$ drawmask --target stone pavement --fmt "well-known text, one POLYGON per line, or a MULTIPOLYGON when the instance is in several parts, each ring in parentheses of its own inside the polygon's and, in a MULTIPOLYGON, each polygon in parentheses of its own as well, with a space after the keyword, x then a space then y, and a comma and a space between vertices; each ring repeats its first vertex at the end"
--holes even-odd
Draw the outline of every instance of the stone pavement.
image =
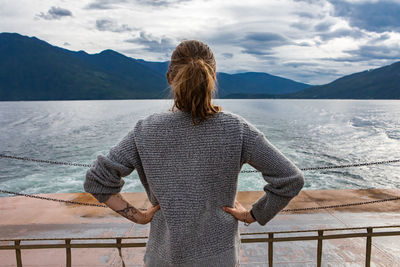
MULTIPOLYGON (((23 238, 103 237, 128 236, 148 236, 149 225, 134 224, 108 208, 82 206, 22 197, 0 198, 0 239, 23 238)), ((255 222, 247 227, 240 223, 239 228, 241 233, 254 232, 267 232, 372 226, 400 225, 400 200, 395 201, 343 208, 289 213, 280 213, 264 227, 255 222)), ((391 198, 400 196, 400 189, 367 189, 363 190, 303 190, 297 197, 293 199, 287 208, 296 208, 313 207, 391 198)), ((365 266, 365 238, 323 240, 322 266, 365 266)), ((274 242, 274 266, 316 266, 317 241, 274 242)), ((122 266, 121 261, 116 248, 72 248, 72 266, 82 267, 107 266, 122 266)), ((372 266, 400 266, 400 236, 391 237, 372 237, 372 266)), ((56 266, 65 266, 65 249, 22 249, 22 260, 23 266, 35 267, 56 266)), ((268 245, 264 243, 241 243, 241 266, 268 266, 267 259, 268 245)), ((144 266, 142 261, 145 250, 144 248, 123 248, 122 252, 126 266, 144 266)), ((65 193, 63 194, 40 194, 44 196, 68 200, 97 203, 89 193, 65 193)), ((237 198, 248 210, 264 191, 239 191, 237 198)), ((145 208, 150 204, 144 191, 139 193, 123 193, 124 197, 136 207, 145 208)), ((0 250, 0 267, 16 266, 15 254, 14 250, 0 250)), ((0 245, 12 244, 10 242, 0 241, 0 245)), ((288 233, 274 236, 289 236, 288 233)), ((137 241, 146 242, 145 238, 137 241)), ((250 237, 243 234, 242 238, 250 237)), ((267 237, 264 235, 252 237, 267 237)))

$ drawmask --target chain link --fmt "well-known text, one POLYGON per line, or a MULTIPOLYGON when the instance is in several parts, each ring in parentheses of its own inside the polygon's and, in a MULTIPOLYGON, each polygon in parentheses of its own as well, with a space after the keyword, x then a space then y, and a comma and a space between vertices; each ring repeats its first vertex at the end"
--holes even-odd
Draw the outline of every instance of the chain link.
MULTIPOLYGON (((344 168, 353 167, 357 167, 375 165, 379 165, 392 163, 396 163, 400 162, 400 159, 396 159, 394 160, 390 160, 373 162, 359 163, 343 165, 323 166, 318 167, 302 168, 299 170, 306 171, 320 170, 329 169, 344 168)), ((11 156, 13 155, 0 154, 0 158, 4 158, 20 160, 51 164, 62 165, 74 166, 83 167, 92 167, 93 165, 78 163, 65 162, 48 160, 35 159, 31 158, 23 157, 11 156)), ((258 170, 242 170, 241 173, 248 173, 259 172, 258 170)))

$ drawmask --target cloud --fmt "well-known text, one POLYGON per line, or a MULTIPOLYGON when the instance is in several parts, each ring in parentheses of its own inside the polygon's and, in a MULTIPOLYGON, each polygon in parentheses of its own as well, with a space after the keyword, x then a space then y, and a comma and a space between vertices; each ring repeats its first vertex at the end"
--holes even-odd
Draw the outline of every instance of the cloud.
POLYGON ((154 36, 143 31, 141 31, 138 37, 136 37, 129 39, 125 40, 125 42, 137 44, 141 45, 145 51, 156 53, 162 53, 166 56, 169 56, 170 54, 175 48, 177 44, 173 39, 165 37, 159 38, 154 37, 154 36))
POLYGON ((362 38, 366 36, 366 34, 361 31, 357 29, 350 29, 344 28, 340 28, 335 30, 334 31, 322 33, 318 35, 321 39, 321 40, 326 41, 337 38, 346 37, 350 37, 354 39, 357 39, 362 38))
POLYGON ((391 60, 400 60, 400 45, 396 44, 391 46, 387 45, 361 45, 358 49, 354 50, 349 50, 343 51, 351 55, 349 58, 339 58, 335 60, 348 61, 367 61, 375 59, 384 60, 386 59, 391 60))
POLYGON ((295 68, 309 66, 315 66, 315 63, 307 62, 287 62, 289 63, 285 63, 282 65, 295 68))
POLYGON ((334 24, 335 23, 327 22, 322 22, 315 25, 314 29, 319 32, 325 32, 330 30, 330 29, 334 24))
POLYGON ((233 56, 233 53, 223 53, 221 54, 225 59, 229 59, 233 58, 234 54, 233 56))
POLYGON ((362 29, 375 32, 394 31, 400 32, 400 3, 398 2, 385 0, 383 1, 373 1, 351 2, 340 0, 330 0, 330 2, 334 7, 334 15, 340 17, 347 19, 350 25, 362 29))
POLYGON ((36 15, 37 17, 42 18, 47 20, 51 20, 60 19, 63 17, 72 17, 72 13, 70 10, 58 7, 54 7, 54 6, 50 8, 47 13, 44 13, 42 12, 36 15))
POLYGON ((297 22, 290 24, 290 26, 303 31, 305 30, 309 30, 311 28, 311 24, 310 23, 300 22, 297 22))
POLYGON ((102 10, 113 9, 118 7, 117 4, 125 3, 128 1, 124 0, 96 0, 86 5, 85 9, 95 9, 102 10))
POLYGON ((298 46, 306 47, 310 47, 313 45, 309 42, 300 42, 295 44, 298 46))
POLYGON ((266 32, 251 32, 244 35, 244 36, 240 41, 239 45, 243 48, 242 52, 245 53, 260 56, 266 56, 270 58, 275 52, 271 51, 274 47, 278 47, 283 45, 287 45, 293 43, 281 35, 276 33, 266 32))
POLYGON ((294 2, 304 2, 310 4, 320 4, 324 2, 323 0, 294 0, 294 2))
POLYGON ((315 14, 314 14, 310 12, 294 12, 293 14, 298 16, 302 18, 306 18, 310 19, 315 18, 315 14))
POLYGON ((348 55, 344 56, 332 58, 324 58, 324 60, 339 62, 352 62, 356 63, 361 62, 374 62, 381 61, 381 64, 384 64, 398 60, 400 60, 400 43, 394 43, 388 44, 382 43, 382 40, 388 40, 390 37, 386 34, 382 34, 375 38, 360 46, 356 49, 346 49, 342 51, 348 55))
POLYGON ((191 0, 138 0, 134 1, 120 0, 95 0, 84 7, 88 9, 97 9, 102 10, 111 9, 115 9, 120 7, 121 6, 117 4, 129 3, 132 4, 136 4, 144 6, 159 7, 169 7, 184 2, 193 1, 191 0))
POLYGON ((179 4, 183 2, 188 2, 192 0, 189 0, 152 0, 153 1, 146 0, 136 0, 136 2, 142 5, 145 5, 157 7, 168 7, 174 5, 179 4))
POLYGON ((115 20, 107 18, 102 18, 104 19, 100 19, 96 20, 96 28, 100 31, 120 32, 130 32, 134 30, 137 30, 137 28, 132 28, 130 27, 126 24, 119 25, 115 20))
POLYGON ((373 39, 370 40, 369 43, 374 44, 376 44, 389 39, 391 38, 389 34, 385 33, 384 34, 380 34, 377 38, 373 39))

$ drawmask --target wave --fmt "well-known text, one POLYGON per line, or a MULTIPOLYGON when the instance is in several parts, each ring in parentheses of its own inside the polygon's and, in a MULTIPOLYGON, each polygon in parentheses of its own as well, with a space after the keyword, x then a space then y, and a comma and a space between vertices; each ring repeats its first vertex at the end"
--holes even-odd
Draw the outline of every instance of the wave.
POLYGON ((375 126, 375 123, 373 121, 363 118, 358 117, 354 117, 350 120, 350 124, 354 127, 368 127, 375 126))

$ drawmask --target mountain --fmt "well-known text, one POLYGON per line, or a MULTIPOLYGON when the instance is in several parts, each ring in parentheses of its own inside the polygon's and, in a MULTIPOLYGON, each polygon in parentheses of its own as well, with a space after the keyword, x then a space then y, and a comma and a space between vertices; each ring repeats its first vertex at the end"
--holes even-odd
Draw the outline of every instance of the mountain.
MULTIPOLYGON (((168 98, 169 90, 165 75, 169 62, 150 62, 125 56, 113 50, 106 50, 96 54, 89 54, 83 51, 76 52, 54 46, 35 37, 22 36, 16 33, 0 33, 0 100, 73 100, 96 99, 151 99, 168 98)), ((218 73, 218 97, 223 98, 240 94, 245 95, 275 95, 296 92, 310 86, 309 85, 264 73, 249 72, 236 74, 218 73)))
POLYGON ((218 85, 218 90, 221 95, 221 98, 235 98, 239 95, 244 96, 241 98, 270 98, 266 95, 278 95, 300 91, 306 88, 310 87, 310 85, 283 78, 265 73, 257 72, 247 72, 243 73, 233 74, 218 73, 217 77, 218 85))
POLYGON ((107 50, 99 54, 90 55, 82 51, 74 52, 51 45, 34 37, 27 37, 17 34, 1 33, 0 38, 0 100, 61 100, 84 99, 115 99, 138 98, 157 98, 164 97, 163 92, 165 85, 164 78, 156 73, 131 59, 118 53, 107 50))
POLYGON ((400 62, 397 62, 390 65, 345 76, 325 85, 315 86, 311 87, 299 92, 282 96, 280 97, 284 98, 333 99, 400 99, 400 62))

